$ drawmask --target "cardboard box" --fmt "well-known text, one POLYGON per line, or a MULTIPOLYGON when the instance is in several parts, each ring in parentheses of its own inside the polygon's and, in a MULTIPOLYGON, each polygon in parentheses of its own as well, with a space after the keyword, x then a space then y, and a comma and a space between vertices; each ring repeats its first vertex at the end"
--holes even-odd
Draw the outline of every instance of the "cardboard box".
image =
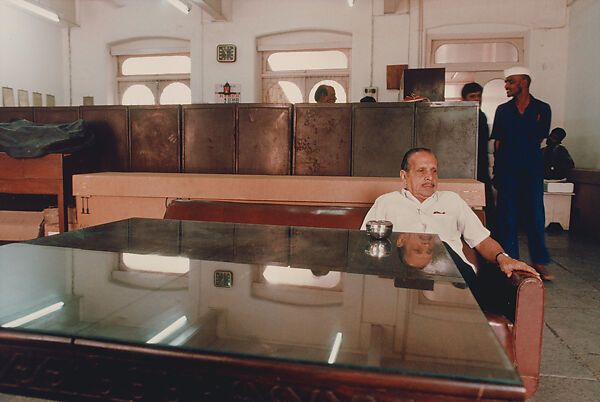
MULTIPOLYGON (((58 208, 47 208, 42 212, 43 216, 43 235, 47 236, 59 233, 58 212, 58 208)), ((76 213, 74 208, 68 208, 68 214, 69 230, 76 230, 76 213)))
POLYGON ((544 184, 544 191, 547 192, 555 192, 568 193, 572 193, 574 189, 574 185, 573 183, 565 182, 555 182, 545 181, 544 184))
POLYGON ((43 212, 17 211, 0 211, 0 240, 7 241, 21 241, 34 239, 40 236, 44 214, 43 212))

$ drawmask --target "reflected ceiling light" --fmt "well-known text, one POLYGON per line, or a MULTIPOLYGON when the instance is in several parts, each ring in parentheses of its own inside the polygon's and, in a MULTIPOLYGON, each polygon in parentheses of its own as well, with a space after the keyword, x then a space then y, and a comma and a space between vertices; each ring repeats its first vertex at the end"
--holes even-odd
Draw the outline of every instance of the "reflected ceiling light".
POLYGON ((21 8, 31 12, 55 22, 60 22, 59 16, 55 13, 39 6, 33 4, 24 0, 10 0, 10 2, 21 8))
POLYGON ((342 340, 342 333, 337 331, 336 335, 330 354, 328 361, 328 364, 334 364, 336 360, 341 346, 342 340))
POLYGON ((347 0, 348 5, 351 7, 353 7, 355 2, 355 0, 347 0))
POLYGON ((179 318, 164 329, 146 342, 146 343, 150 344, 154 344, 159 343, 165 339, 172 335, 181 328, 187 323, 187 316, 182 316, 179 318))
POLYGON ((1 326, 4 328, 11 328, 18 327, 25 324, 42 317, 47 315, 60 309, 64 306, 64 302, 59 302, 44 308, 22 317, 4 324, 1 326))
POLYGON ((184 2, 181 0, 168 0, 170 4, 182 12, 187 15, 190 11, 190 7, 184 2))

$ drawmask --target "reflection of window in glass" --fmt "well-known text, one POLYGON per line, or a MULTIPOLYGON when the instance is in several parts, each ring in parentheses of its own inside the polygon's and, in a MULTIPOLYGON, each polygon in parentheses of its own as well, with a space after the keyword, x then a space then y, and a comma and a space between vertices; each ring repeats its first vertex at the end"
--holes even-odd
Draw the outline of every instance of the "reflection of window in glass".
POLYGON ((266 266, 263 272, 263 276, 268 283, 273 284, 293 285, 297 286, 323 288, 327 289, 336 287, 340 283, 341 273, 336 271, 319 271, 287 267, 271 266, 266 266))
POLYGON ((155 98, 151 90, 147 86, 140 84, 136 84, 131 86, 124 92, 122 100, 122 105, 153 105, 155 102, 155 98))
POLYGON ((434 63, 485 63, 508 62, 518 62, 518 51, 514 44, 503 42, 489 42, 485 43, 451 43, 443 44, 435 50, 434 59, 434 63))
POLYGON ((326 69, 344 69, 348 67, 348 58, 342 51, 301 51, 299 52, 279 52, 271 54, 267 60, 269 71, 309 70, 326 69))
POLYGON ((154 255, 147 255, 128 253, 123 253, 122 256, 123 264, 128 270, 146 272, 153 272, 179 274, 185 274, 189 272, 190 262, 188 258, 182 257, 177 257, 154 255))
POLYGON ((336 93, 336 99, 337 97, 336 103, 346 103, 347 99, 346 92, 343 87, 339 82, 332 80, 324 80, 315 84, 311 89, 309 93, 309 103, 316 103, 314 96, 317 88, 321 85, 325 85, 332 86, 336 93))
POLYGON ((186 85, 180 82, 176 82, 168 85, 163 91, 160 97, 160 105, 173 104, 191 104, 191 92, 190 88, 186 85))
POLYGON ((160 74, 191 74, 191 61, 189 56, 148 56, 146 57, 129 57, 124 60, 121 66, 121 71, 122 75, 137 75, 160 74))

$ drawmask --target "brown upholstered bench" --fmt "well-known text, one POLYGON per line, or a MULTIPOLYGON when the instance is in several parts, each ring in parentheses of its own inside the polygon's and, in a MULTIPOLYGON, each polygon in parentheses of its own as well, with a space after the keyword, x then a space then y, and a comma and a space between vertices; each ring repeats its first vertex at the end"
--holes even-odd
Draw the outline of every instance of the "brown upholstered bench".
POLYGON ((163 218, 170 219, 208 221, 257 224, 350 229, 359 229, 370 207, 354 207, 320 206, 280 204, 252 203, 188 200, 173 200, 167 208, 163 218))
MULTIPOLYGON (((190 200, 174 200, 168 205, 164 218, 169 219, 242 223, 351 229, 359 229, 370 207, 322 206, 212 201, 190 200)), ((544 288, 540 279, 524 274, 515 274, 510 278, 499 277, 507 282, 501 284, 506 291, 506 303, 503 313, 485 312, 488 320, 521 376, 529 397, 534 394, 538 386, 543 323, 544 301, 544 288)), ((478 267, 477 252, 465 245, 464 250, 466 257, 478 267)))

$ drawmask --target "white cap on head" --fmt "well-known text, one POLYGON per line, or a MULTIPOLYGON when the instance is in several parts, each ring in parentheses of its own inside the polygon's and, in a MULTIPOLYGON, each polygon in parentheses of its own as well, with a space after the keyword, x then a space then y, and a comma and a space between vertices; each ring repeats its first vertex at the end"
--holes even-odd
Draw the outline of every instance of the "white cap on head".
POLYGON ((508 78, 509 76, 516 75, 526 75, 530 77, 531 78, 533 78, 531 72, 528 68, 520 66, 515 66, 517 67, 512 67, 505 70, 504 71, 504 78, 508 78))

